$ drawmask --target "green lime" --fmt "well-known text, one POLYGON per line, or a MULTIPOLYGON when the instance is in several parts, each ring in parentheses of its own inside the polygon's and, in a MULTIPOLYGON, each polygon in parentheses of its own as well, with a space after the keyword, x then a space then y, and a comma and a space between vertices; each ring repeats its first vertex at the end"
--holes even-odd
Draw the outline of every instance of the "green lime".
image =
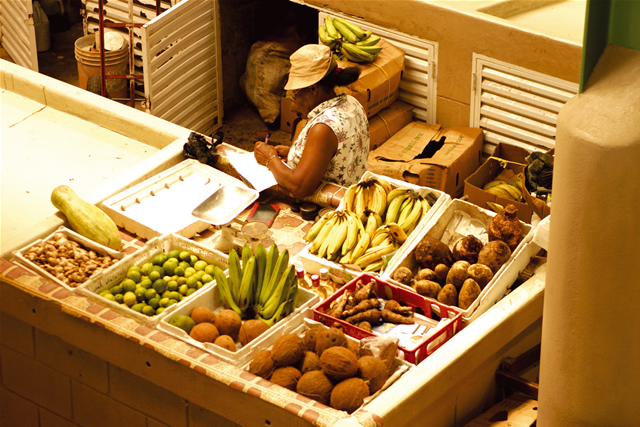
POLYGON ((123 294, 121 293, 114 295, 114 301, 119 304, 122 304, 124 300, 123 294))
POLYGON ((195 321, 189 316, 181 314, 175 314, 168 319, 168 323, 172 325, 182 329, 188 334, 190 333, 192 328, 196 325, 195 321))
POLYGON ((177 290, 179 286, 177 281, 173 280, 169 280, 171 281, 167 282, 167 290, 171 291, 175 291, 177 290))
POLYGON ((155 309, 156 309, 159 307, 159 303, 160 299, 156 297, 155 298, 149 299, 147 302, 147 304, 155 309))
POLYGON ((146 304, 144 303, 138 303, 131 306, 131 309, 137 312, 139 312, 141 313, 144 306, 146 306, 146 304))
POLYGON ((197 290, 201 289, 204 285, 201 281, 198 281, 195 289, 197 290))
POLYGON ((187 297, 194 293, 197 289, 192 288, 188 288, 186 294, 187 297))
POLYGON ((142 309, 142 313, 148 316, 154 316, 156 313, 155 309, 149 305, 145 305, 142 309))
POLYGON ((169 258, 162 266, 165 271, 165 274, 171 276, 174 274, 174 270, 178 267, 178 260, 174 258, 169 258))
POLYGON ((153 266, 153 263, 149 262, 147 262, 143 264, 140 270, 143 275, 148 275, 149 272, 151 267, 153 266))
POLYGON ((204 272, 207 274, 212 275, 214 271, 215 265, 213 264, 209 264, 205 267, 204 272))
POLYGON ((175 299, 169 299, 169 301, 167 307, 168 307, 174 304, 176 304, 179 302, 175 299))
POLYGON ((189 262, 185 261, 181 261, 178 265, 178 266, 183 268, 184 269, 189 268, 187 267, 191 267, 190 266, 189 262))
POLYGON ((187 278, 185 277, 179 277, 177 280, 178 285, 180 286, 184 284, 186 284, 187 280, 187 278))
POLYGON ((210 274, 206 274, 206 273, 201 277, 201 281, 204 283, 208 283, 212 281, 213 279, 213 278, 210 274))
POLYGON ((111 294, 110 290, 108 289, 103 289, 103 290, 99 292, 100 297, 101 296, 105 296, 107 294, 111 294))
POLYGON ((207 267, 208 263, 206 261, 202 260, 198 260, 194 263, 193 267, 197 270, 199 271, 202 270, 202 271, 207 267))
POLYGON ((157 297, 157 293, 156 289, 150 288, 152 289, 147 289, 144 295, 146 301, 148 301, 157 297))
POLYGON ((132 292, 134 293, 136 297, 138 302, 143 302, 147 299, 145 299, 145 294, 147 291, 147 289, 143 287, 139 286, 132 292))
POLYGON ((174 270, 174 274, 178 276, 184 276, 185 268, 181 266, 177 266, 174 270))
POLYGON ((135 293, 131 291, 127 291, 124 295, 123 297, 123 301, 127 306, 131 307, 136 304, 137 300, 136 295, 135 293))
POLYGON ((163 293, 167 288, 167 282, 162 279, 157 279, 153 284, 153 290, 154 288, 157 292, 158 293, 163 293))
POLYGON ((155 271, 150 271, 149 276, 148 276, 151 281, 154 282, 157 280, 162 278, 164 276, 162 275, 161 275, 159 271, 157 271, 153 270, 155 271))
POLYGON ((178 292, 182 295, 187 295, 188 289, 190 289, 186 284, 179 287, 178 292))
POLYGON ((129 271, 133 270, 137 271, 141 271, 141 267, 136 265, 133 265, 129 267, 128 270, 129 271))
POLYGON ((167 254, 161 253, 157 253, 159 254, 154 255, 151 260, 152 263, 157 266, 162 266, 167 259, 168 258, 167 254))
POLYGON ((180 260, 187 262, 190 262, 191 258, 191 253, 188 251, 181 251, 179 255, 180 260))
POLYGON ((115 296, 113 294, 109 293, 108 293, 104 295, 105 298, 111 301, 115 301, 115 296))
POLYGON ((195 268, 191 267, 187 267, 189 268, 186 268, 184 273, 184 277, 189 277, 195 274, 196 272, 195 268))
POLYGON ((135 281, 129 278, 123 280, 120 284, 124 292, 128 292, 133 291, 136 287, 137 285, 135 281))
POLYGON ((194 255, 191 255, 190 260, 190 262, 189 260, 191 266, 195 266, 193 265, 199 260, 198 256, 194 255))
POLYGON ((196 275, 192 275, 194 276, 191 276, 187 279, 186 284, 189 288, 195 288, 199 279, 196 275))
POLYGON ((137 285, 140 286, 141 286, 147 289, 151 288, 153 283, 148 277, 144 279, 137 285))
POLYGON ((131 280, 135 283, 139 283, 141 280, 142 274, 140 270, 138 269, 139 270, 132 269, 130 268, 127 273, 126 278, 127 276, 127 279, 131 280))
POLYGON ((167 290, 161 294, 161 298, 169 298, 171 291, 167 290))
POLYGON ((166 308, 169 304, 170 299, 168 297, 164 297, 160 299, 159 302, 160 307, 164 307, 166 308))
POLYGON ((179 256, 181 251, 180 249, 176 249, 172 250, 167 253, 167 257, 170 259, 173 258, 179 260, 179 256))
POLYGON ((123 290, 122 286, 118 285, 117 285, 110 288, 110 292, 114 295, 121 294, 123 294, 123 290))
POLYGON ((183 295, 176 291, 177 292, 171 292, 169 297, 170 299, 174 299, 178 302, 181 301, 183 295))
POLYGON ((157 308, 156 311, 156 315, 158 315, 162 313, 164 311, 165 307, 161 307, 161 306, 157 308))

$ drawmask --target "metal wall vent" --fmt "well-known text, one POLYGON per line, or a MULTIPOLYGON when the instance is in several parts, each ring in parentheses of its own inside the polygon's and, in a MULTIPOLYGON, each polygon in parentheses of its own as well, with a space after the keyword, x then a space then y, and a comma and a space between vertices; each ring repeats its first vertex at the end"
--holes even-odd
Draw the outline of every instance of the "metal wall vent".
POLYGON ((333 12, 319 10, 319 25, 324 25, 324 18, 328 14, 334 17, 342 17, 358 25, 365 30, 369 30, 385 39, 397 47, 405 51, 405 69, 399 87, 399 100, 413 106, 413 118, 432 124, 436 124, 436 77, 438 49, 438 43, 429 41, 378 26, 352 16, 333 12))
POLYGON ((471 91, 470 126, 484 129, 484 153, 491 154, 497 144, 501 142, 522 147, 530 151, 539 150, 547 151, 555 146, 556 125, 558 113, 565 103, 578 93, 578 84, 570 82, 480 55, 474 53, 471 91))

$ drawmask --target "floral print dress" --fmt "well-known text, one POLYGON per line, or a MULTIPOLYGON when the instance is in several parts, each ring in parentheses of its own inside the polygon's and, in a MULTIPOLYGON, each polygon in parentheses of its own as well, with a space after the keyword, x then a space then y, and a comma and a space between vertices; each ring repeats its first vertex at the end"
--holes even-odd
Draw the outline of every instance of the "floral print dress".
POLYGON ((346 187, 358 182, 368 167, 367 160, 369 152, 370 138, 367 117, 363 107, 354 97, 343 93, 322 103, 309 113, 307 123, 296 140, 292 145, 287 158, 287 164, 294 169, 301 159, 310 130, 315 124, 322 123, 330 127, 338 139, 338 150, 331 160, 323 177, 324 181, 333 182, 346 187))

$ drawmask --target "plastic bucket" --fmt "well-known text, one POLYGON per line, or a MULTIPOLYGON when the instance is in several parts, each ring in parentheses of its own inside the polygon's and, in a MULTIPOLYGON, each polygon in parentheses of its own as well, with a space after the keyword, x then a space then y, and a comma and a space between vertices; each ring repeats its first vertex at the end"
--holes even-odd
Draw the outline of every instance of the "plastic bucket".
MULTIPOLYGON (((94 46, 95 39, 95 35, 91 34, 77 39, 75 43, 75 56, 77 60, 79 80, 79 87, 86 90, 89 77, 96 75, 100 75, 100 51, 90 51, 89 49, 94 46)), ((129 59, 129 45, 126 39, 124 45, 119 51, 111 51, 105 50, 104 56, 105 60, 105 75, 124 75, 128 74, 129 59)), ((122 79, 105 79, 107 95, 110 98, 128 98, 128 79, 122 79)))

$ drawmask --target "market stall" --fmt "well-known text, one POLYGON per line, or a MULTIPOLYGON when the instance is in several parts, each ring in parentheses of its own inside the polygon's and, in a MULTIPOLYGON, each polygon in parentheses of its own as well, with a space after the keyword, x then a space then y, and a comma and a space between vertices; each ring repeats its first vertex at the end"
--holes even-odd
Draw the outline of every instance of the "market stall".
MULTIPOLYGON (((245 364, 230 361, 102 299, 105 282, 88 293, 69 288, 13 256, 12 250, 24 250, 39 239, 54 233, 68 218, 54 214, 36 223, 27 224, 6 250, 3 242, 3 259, 0 261, 3 313, 171 392, 171 394, 200 406, 239 425, 408 425, 429 423, 430 425, 456 425, 468 421, 494 403, 494 374, 503 357, 515 356, 539 343, 542 311, 543 272, 518 287, 495 304, 495 297, 486 308, 488 310, 462 328, 461 321, 452 333, 443 334, 443 339, 426 350, 427 356, 405 357, 397 362, 406 368, 396 368, 397 375, 375 397, 351 413, 330 407, 250 373, 245 364)), ((87 103, 96 102, 113 117, 126 117, 131 110, 106 100, 70 89, 64 84, 35 74, 20 80, 17 74, 25 71, 2 66, 2 91, 33 100, 33 94, 42 91, 56 95, 39 101, 47 108, 60 109, 61 105, 72 105, 86 96, 87 103)), ((134 167, 125 176, 127 179, 111 181, 105 187, 87 188, 88 201, 104 206, 108 198, 118 195, 182 164, 182 147, 189 133, 176 127, 171 128, 174 138, 144 163, 144 169, 134 167)), ((311 270, 298 256, 311 244, 305 239, 315 220, 306 220, 293 211, 291 201, 267 191, 259 201, 280 207, 271 227, 259 240, 265 248, 275 244, 281 251, 288 250, 292 264, 311 270)), ((407 248, 438 224, 451 201, 442 192, 414 185, 415 189, 436 194, 430 215, 423 216, 404 242, 407 248)), ((145 252, 155 237, 144 238, 120 226, 121 249, 127 256, 120 261, 128 266, 143 265, 153 253, 145 252)), ((174 243, 206 259, 213 259, 222 231, 212 226, 184 238, 188 243, 174 243)), ((306 255, 319 267, 327 265, 340 290, 358 285, 342 274, 351 274, 352 280, 368 276, 332 260, 313 259, 314 254, 306 255)), ((340 207, 348 189, 326 184, 313 197, 312 201, 331 210, 340 207)), ((292 333, 316 317, 309 309, 300 317, 292 316, 279 334, 292 333)), ((240 186, 223 154, 220 158, 218 171, 231 183, 240 186)), ((450 309, 455 319, 460 312, 454 308, 438 307, 437 316, 428 314, 434 303, 423 306, 422 315, 436 320, 450 309)), ((371 272, 370 279, 382 287, 402 289, 400 284, 393 284, 391 278, 371 272)), ((147 123, 150 129, 156 125, 154 117, 143 115, 135 117, 137 126, 147 123)), ((251 211, 251 204, 242 207, 234 220, 243 224, 251 211)), ((194 301, 199 292, 204 295, 206 285, 181 302, 194 301)), ((97 117, 86 113, 78 119, 92 124, 97 117)), ((273 345, 278 334, 270 335, 263 343, 266 348, 273 345)), ((236 233, 234 242, 241 245, 246 241, 246 234, 236 233)), ((315 293, 309 291, 309 301, 319 302, 315 293)), ((178 237, 158 237, 176 242, 184 242, 178 237)), ((144 416, 155 417, 154 413, 141 411, 144 416)), ((234 149, 224 144, 217 150, 234 149)), ((533 234, 525 243, 533 245, 533 234)), ((322 308, 320 303, 312 304, 314 308, 322 308)), ((390 181, 393 187, 404 185, 390 181)), ((222 255, 222 265, 229 255, 222 255)), ((71 403, 74 409, 80 400, 71 403)))

